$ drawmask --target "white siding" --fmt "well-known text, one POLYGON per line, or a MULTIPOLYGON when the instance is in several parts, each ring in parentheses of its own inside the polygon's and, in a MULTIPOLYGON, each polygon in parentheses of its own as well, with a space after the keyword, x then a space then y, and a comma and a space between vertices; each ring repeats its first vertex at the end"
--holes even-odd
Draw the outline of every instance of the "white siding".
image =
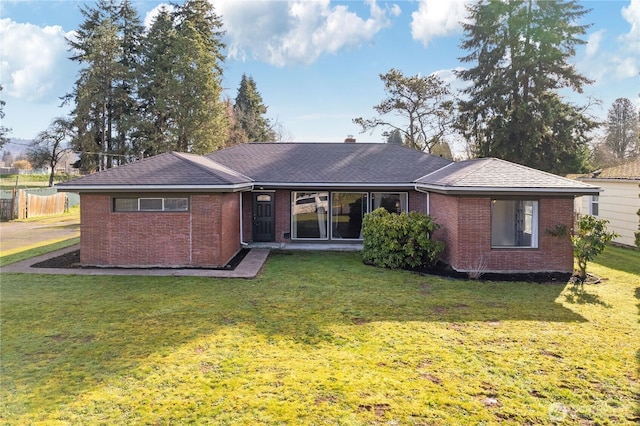
MULTIPOLYGON (((614 231, 620 235, 614 242, 631 246, 635 246, 635 239, 634 234, 638 229, 638 216, 636 213, 640 207, 640 182, 637 181, 585 179, 584 181, 600 187, 604 190, 599 195, 599 218, 610 220, 607 230, 614 231)), ((583 196, 576 199, 575 205, 577 213, 589 214, 590 208, 591 196, 583 196)))

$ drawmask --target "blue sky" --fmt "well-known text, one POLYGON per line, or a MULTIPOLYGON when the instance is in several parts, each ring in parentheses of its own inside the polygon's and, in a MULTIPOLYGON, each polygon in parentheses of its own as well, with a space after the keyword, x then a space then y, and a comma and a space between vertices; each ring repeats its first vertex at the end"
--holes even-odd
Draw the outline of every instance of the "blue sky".
MULTIPOLYGON (((253 77, 268 108, 268 116, 282 125, 289 141, 316 141, 339 142, 351 133, 360 141, 381 142, 380 132, 360 134, 352 119, 360 116, 369 118, 374 116, 373 106, 383 100, 384 92, 379 76, 393 67, 408 75, 436 73, 455 88, 460 86, 452 71, 464 65, 457 59, 465 54, 458 48, 462 36, 460 21, 465 19, 464 0, 357 1, 211 0, 225 25, 227 46, 223 85, 228 96, 234 99, 243 73, 253 77)), ((0 4, 0 82, 4 88, 0 96, 6 102, 4 126, 12 128, 12 138, 30 139, 49 125, 53 118, 66 115, 69 108, 60 108, 60 97, 71 91, 78 71, 77 65, 69 60, 65 36, 70 38, 83 20, 78 7, 85 2, 50 0, 46 1, 2 0, 0 4)), ((572 102, 587 103, 587 95, 599 99, 603 105, 590 107, 590 113, 601 118, 616 98, 627 97, 640 107, 640 0, 583 1, 584 8, 593 9, 582 23, 592 23, 585 38, 588 44, 579 48, 573 63, 578 71, 595 81, 582 95, 565 93, 572 102)), ((141 18, 148 24, 162 1, 134 1, 141 18)))

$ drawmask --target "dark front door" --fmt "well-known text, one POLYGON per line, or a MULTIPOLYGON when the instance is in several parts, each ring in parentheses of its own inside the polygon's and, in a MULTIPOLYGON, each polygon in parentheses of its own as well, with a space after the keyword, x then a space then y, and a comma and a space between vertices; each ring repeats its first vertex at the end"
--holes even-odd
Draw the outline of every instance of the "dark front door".
POLYGON ((275 240, 274 211, 275 193, 253 193, 253 241, 258 242, 270 242, 275 240))

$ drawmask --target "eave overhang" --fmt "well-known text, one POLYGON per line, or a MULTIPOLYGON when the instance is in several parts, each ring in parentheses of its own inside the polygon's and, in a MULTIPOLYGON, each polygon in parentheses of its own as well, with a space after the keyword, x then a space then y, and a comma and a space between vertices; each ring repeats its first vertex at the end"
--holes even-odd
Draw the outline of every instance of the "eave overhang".
POLYGON ((96 192, 104 193, 111 192, 117 192, 121 193, 126 192, 197 192, 212 192, 216 193, 241 192, 252 190, 254 185, 252 183, 248 184, 220 185, 56 185, 56 187, 64 191, 83 193, 96 192))
POLYGON ((542 187, 481 187, 445 186, 420 183, 415 185, 415 190, 421 192, 429 191, 447 195, 495 195, 512 196, 529 195, 566 196, 597 195, 604 190, 597 187, 587 188, 564 188, 560 187, 556 188, 542 187))
POLYGON ((324 189, 328 190, 351 189, 395 189, 410 190, 414 187, 413 183, 394 183, 380 182, 376 183, 352 182, 295 182, 254 182, 254 190, 267 189, 324 189))

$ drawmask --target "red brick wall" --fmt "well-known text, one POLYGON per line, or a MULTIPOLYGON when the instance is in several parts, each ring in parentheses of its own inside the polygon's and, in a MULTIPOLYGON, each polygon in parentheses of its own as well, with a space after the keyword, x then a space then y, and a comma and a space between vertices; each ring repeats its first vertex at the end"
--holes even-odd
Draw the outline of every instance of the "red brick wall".
POLYGON ((239 195, 229 194, 194 194, 190 196, 190 212, 157 213, 135 212, 111 212, 111 195, 93 194, 81 194, 81 263, 85 265, 104 266, 174 266, 214 267, 224 265, 240 249, 239 236, 239 195))
POLYGON ((283 243, 287 243, 291 241, 290 235, 291 231, 291 191, 285 190, 276 190, 275 213, 275 241, 283 243), (285 234, 289 234, 289 238, 285 238, 285 234))
POLYGON ((243 222, 243 242, 252 242, 253 218, 253 192, 244 192, 242 194, 243 200, 242 198, 243 210, 242 214, 243 222))
POLYGON ((449 264, 453 264, 453 259, 457 258, 456 248, 458 247, 458 202, 459 198, 455 197, 447 196, 435 193, 431 193, 429 203, 430 215, 440 227, 434 234, 433 238, 443 241, 445 245, 444 251, 441 256, 442 261, 449 264))
POLYGON ((409 191, 408 196, 408 208, 409 212, 414 211, 427 214, 427 209, 428 199, 429 195, 425 193, 413 191, 409 191))
POLYGON ((443 261, 460 271, 474 270, 483 257, 487 263, 485 267, 486 271, 509 272, 516 271, 539 272, 571 272, 573 268, 573 256, 571 244, 568 238, 557 238, 546 234, 545 230, 553 227, 557 224, 564 224, 571 230, 573 226, 573 198, 539 198, 538 215, 538 249, 491 249, 491 198, 462 197, 431 194, 430 206, 432 215, 441 226, 433 237, 445 242, 445 251, 441 257, 443 261))

